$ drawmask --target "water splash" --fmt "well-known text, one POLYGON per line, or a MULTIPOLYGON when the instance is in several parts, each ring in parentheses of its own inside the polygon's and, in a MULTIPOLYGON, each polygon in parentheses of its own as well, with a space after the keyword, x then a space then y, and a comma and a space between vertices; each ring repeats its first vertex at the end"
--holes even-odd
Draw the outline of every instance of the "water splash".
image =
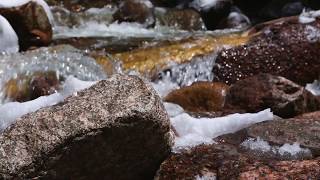
POLYGON ((3 85, 9 80, 17 77, 23 75, 27 76, 31 75, 35 72, 41 72, 52 71, 56 72, 58 77, 66 77, 72 75, 81 80, 88 81, 94 81, 104 79, 107 77, 101 67, 97 64, 93 58, 86 56, 78 50, 70 46, 64 45, 48 48, 41 48, 37 50, 24 53, 20 54, 12 54, 0 55, 0 103, 4 101, 4 94, 3 85))

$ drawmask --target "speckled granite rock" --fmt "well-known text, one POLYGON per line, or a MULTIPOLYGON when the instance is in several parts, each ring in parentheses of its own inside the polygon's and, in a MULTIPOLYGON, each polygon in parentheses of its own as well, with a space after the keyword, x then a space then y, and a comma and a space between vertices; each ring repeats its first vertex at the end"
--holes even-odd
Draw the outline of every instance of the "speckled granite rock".
POLYGON ((20 118, 17 122, 4 131, 0 136, 0 179, 16 178, 21 179, 30 179, 34 178, 49 179, 152 179, 160 164, 169 154, 171 145, 170 126, 168 118, 160 99, 154 90, 140 79, 134 76, 126 76, 116 75, 108 79, 100 82, 90 88, 80 92, 57 105, 43 109, 20 118))

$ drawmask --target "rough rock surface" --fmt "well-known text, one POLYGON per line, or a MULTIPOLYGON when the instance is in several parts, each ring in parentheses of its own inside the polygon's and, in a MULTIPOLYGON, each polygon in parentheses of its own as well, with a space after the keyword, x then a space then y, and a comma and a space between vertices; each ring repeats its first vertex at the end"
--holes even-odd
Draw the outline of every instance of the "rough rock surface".
POLYGON ((320 109, 320 99, 312 94, 301 86, 285 78, 268 74, 260 74, 258 75, 241 80, 232 85, 229 90, 226 97, 226 106, 238 107, 236 109, 242 109, 248 112, 257 112, 263 110, 267 108, 271 108, 275 115, 277 115, 283 118, 290 118, 304 113, 309 112, 315 111, 320 109))
POLYGON ((180 89, 173 91, 165 97, 165 101, 174 103, 179 105, 188 111, 193 112, 207 112, 218 111, 222 109, 224 105, 226 93, 227 93, 229 86, 223 83, 198 82, 186 87, 180 89))
POLYGON ((174 9, 164 9, 156 10, 155 14, 156 14, 157 21, 160 25, 172 27, 178 29, 193 31, 201 30, 205 30, 205 25, 199 13, 196 11, 192 9, 176 9, 172 8, 174 9))
POLYGON ((38 4, 34 2, 30 2, 26 4, 18 7, 12 8, 0 8, 0 14, 6 18, 9 22, 17 34, 19 39, 20 50, 26 50, 30 47, 35 46, 46 46, 51 42, 52 38, 52 27, 44 9, 38 4))
POLYGON ((146 27, 153 27, 155 24, 155 19, 153 11, 153 6, 151 2, 146 0, 147 1, 141 0, 126 0, 121 3, 120 4, 119 8, 115 13, 113 16, 114 21, 116 21, 120 23, 123 22, 134 22, 142 24, 146 27))
POLYGON ((250 137, 259 137, 267 141, 280 145, 287 143, 294 144, 292 143, 298 142, 301 146, 306 147, 310 149, 314 155, 319 156, 320 154, 320 120, 319 115, 317 118, 313 117, 307 117, 309 116, 303 117, 304 116, 300 117, 288 119, 275 120, 257 124, 247 129, 247 132, 250 137))
POLYGON ((260 73, 270 73, 274 75, 279 75, 287 78, 299 84, 304 85, 311 82, 319 77, 320 60, 319 59, 320 36, 318 34, 320 31, 320 21, 319 19, 313 22, 306 24, 299 23, 297 17, 292 17, 261 25, 257 25, 255 28, 259 33, 255 36, 245 45, 223 50, 219 53, 216 60, 216 64, 213 69, 215 76, 215 81, 221 81, 230 84, 234 83, 239 80, 260 73))
POLYGON ((159 170, 155 179, 159 180, 166 179, 195 179, 199 178, 210 179, 244 179, 242 180, 250 179, 263 178, 269 179, 274 177, 280 179, 286 178, 293 179, 309 179, 307 178, 315 179, 320 176, 320 159, 306 160, 299 160, 281 161, 270 159, 259 159, 259 157, 255 157, 248 153, 242 153, 234 146, 224 144, 217 144, 213 145, 201 145, 191 149, 176 154, 172 154, 167 160, 162 163, 160 170, 159 170))
POLYGON ((171 145, 170 124, 166 113, 160 99, 154 90, 140 79, 134 76, 127 76, 115 75, 109 79, 101 81, 90 88, 80 92, 57 105, 40 110, 22 117, 0 135, 0 178, 5 179, 9 178, 28 179, 36 178, 51 179, 152 179, 160 164, 169 154, 171 145))

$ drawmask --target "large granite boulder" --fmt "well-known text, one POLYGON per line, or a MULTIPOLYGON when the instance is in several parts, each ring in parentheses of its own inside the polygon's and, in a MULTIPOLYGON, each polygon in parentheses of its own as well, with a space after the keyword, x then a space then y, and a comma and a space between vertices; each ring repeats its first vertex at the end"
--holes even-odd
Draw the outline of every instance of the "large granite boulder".
POLYGON ((36 2, 31 1, 21 6, 9 8, 0 8, 0 15, 4 16, 9 22, 17 34, 18 35, 20 50, 26 50, 31 47, 36 46, 44 46, 48 45, 51 41, 53 32, 52 31, 52 26, 49 15, 48 15, 43 6, 42 6, 36 2))
POLYGON ((320 63, 319 59, 320 51, 318 50, 320 45, 320 38, 319 34, 320 30, 320 20, 318 19, 308 23, 300 23, 297 17, 291 17, 259 25, 253 28, 249 33, 257 33, 247 44, 229 49, 222 50, 218 55, 216 60, 216 64, 213 69, 215 81, 222 81, 231 84, 239 80, 261 73, 268 73, 282 76, 299 84, 305 85, 307 83, 311 82, 319 77, 319 73, 320 63))
POLYGON ((25 179, 126 179, 152 179, 161 162, 165 159, 170 152, 171 142, 170 124, 166 113, 160 99, 154 90, 142 80, 134 76, 115 75, 109 79, 101 81, 91 87, 68 98, 60 104, 42 109, 19 118, 17 122, 2 132, 0 136, 0 179, 7 179, 12 178, 25 179))
POLYGON ((271 108, 275 115, 277 115, 283 118, 290 118, 308 112, 316 111, 320 109, 320 99, 312 94, 303 87, 285 78, 268 74, 260 74, 258 75, 241 80, 232 85, 229 90, 226 97, 226 106, 236 107, 236 109, 242 109, 248 112, 258 112, 267 108, 271 108))

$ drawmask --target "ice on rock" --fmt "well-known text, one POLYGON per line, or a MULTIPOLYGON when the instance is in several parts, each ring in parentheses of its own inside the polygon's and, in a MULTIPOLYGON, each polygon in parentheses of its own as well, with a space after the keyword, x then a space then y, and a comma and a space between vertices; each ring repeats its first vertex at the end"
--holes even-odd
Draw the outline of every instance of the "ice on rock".
POLYGON ((192 117, 186 113, 182 113, 174 117, 170 118, 171 123, 175 129, 179 136, 176 138, 174 150, 182 149, 187 147, 191 147, 203 143, 207 144, 209 143, 213 143, 212 139, 219 136, 224 134, 233 133, 242 129, 248 127, 253 124, 273 119, 273 113, 268 109, 257 113, 249 114, 251 113, 243 114, 234 114, 223 117, 215 118, 196 118, 192 117))
POLYGON ((7 128, 9 126, 16 121, 16 119, 26 114, 37 111, 41 108, 51 106, 63 101, 68 96, 72 95, 78 91, 85 89, 91 86, 97 82, 92 82, 82 81, 73 77, 74 76, 69 76, 66 80, 62 91, 53 94, 48 96, 43 96, 31 101, 25 102, 24 103, 14 102, 7 103, 3 105, 0 105, 0 115, 1 113, 0 122, 0 132, 7 128))
POLYGON ((18 38, 16 33, 12 27, 9 23, 4 17, 0 15, 0 52, 13 53, 18 52, 19 50, 18 38))
POLYGON ((43 0, 1 0, 0 3, 0 8, 10 8, 24 5, 25 4, 32 1, 33 2, 35 2, 41 6, 42 6, 46 13, 51 24, 53 24, 54 21, 53 16, 51 12, 50 8, 47 3, 43 0))
POLYGON ((251 138, 247 139, 240 145, 248 149, 257 151, 265 153, 270 153, 281 156, 288 156, 295 157, 299 155, 311 155, 311 151, 309 149, 305 148, 301 148, 299 143, 289 144, 287 143, 281 146, 272 146, 266 141, 265 141, 259 137, 257 139, 251 138))

